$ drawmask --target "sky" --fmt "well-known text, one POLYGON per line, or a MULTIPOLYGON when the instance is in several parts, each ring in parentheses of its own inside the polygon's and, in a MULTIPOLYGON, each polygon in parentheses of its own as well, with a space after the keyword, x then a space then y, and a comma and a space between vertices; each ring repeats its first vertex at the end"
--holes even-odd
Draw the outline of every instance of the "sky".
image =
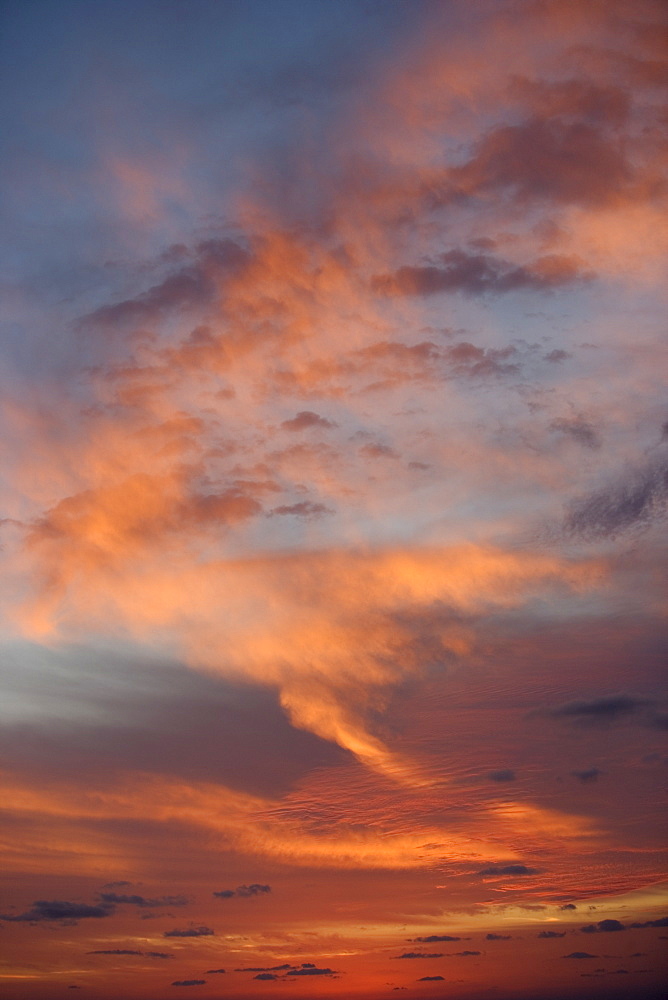
POLYGON ((43 0, 9 0, 1 5, 0 69, 3 128, 0 404, 0 813, 0 993, 9 1000, 171 998, 315 1000, 657 1000, 665 995, 668 924, 665 788, 668 712, 665 695, 668 435, 666 398, 666 9, 655 0, 43 0))

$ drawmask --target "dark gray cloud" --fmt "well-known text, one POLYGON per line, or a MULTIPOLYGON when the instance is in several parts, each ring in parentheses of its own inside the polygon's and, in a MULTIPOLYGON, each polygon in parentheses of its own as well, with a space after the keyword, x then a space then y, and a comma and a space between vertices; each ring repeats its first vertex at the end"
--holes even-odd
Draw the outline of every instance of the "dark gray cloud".
POLYGON ((571 903, 567 903, 559 907, 560 910, 576 910, 577 908, 576 904, 571 903))
POLYGON ((335 423, 327 419, 312 411, 299 411, 293 419, 290 419, 282 422, 281 427, 290 431, 298 431, 316 427, 323 429, 333 428, 337 426, 335 423))
POLYGON ((19 915, 5 914, 0 914, 0 919, 15 922, 27 922, 34 923, 48 921, 76 921, 89 918, 102 918, 110 916, 114 911, 114 907, 110 905, 94 905, 65 901, 52 901, 38 900, 33 905, 31 909, 19 915))
POLYGON ((591 540, 608 537, 613 538, 621 532, 636 527, 645 527, 658 518, 665 516, 668 502, 668 463, 662 458, 644 467, 630 470, 609 485, 572 502, 564 521, 566 532, 591 540))
POLYGON ((657 928, 668 927, 668 917, 664 917, 644 922, 637 922, 627 925, 631 928, 657 928))
POLYGON ((594 450, 600 448, 601 444, 600 438, 592 424, 580 416, 579 418, 565 419, 565 418, 553 420, 550 425, 551 429, 556 431, 570 438, 584 447, 594 450))
POLYGON ((431 959, 443 957, 443 953, 431 953, 411 952, 407 952, 393 958, 402 959, 431 959))
POLYGON ((503 935, 492 933, 488 933, 485 939, 489 941, 511 940, 513 938, 510 936, 503 935))
POLYGON ((271 886, 257 883, 247 885, 243 885, 239 886, 235 889, 226 889, 213 892, 213 896, 218 898, 227 899, 236 897, 243 898, 247 898, 256 896, 266 894, 271 892, 271 886))
POLYGON ((192 986, 203 985, 207 982, 205 980, 195 979, 187 980, 175 981, 170 984, 173 986, 192 986))
POLYGON ((144 954, 142 951, 125 949, 108 949, 106 950, 96 950, 87 952, 86 954, 95 955, 112 955, 119 956, 123 955, 130 956, 141 956, 144 954))
POLYGON ((481 955, 481 951, 471 950, 466 950, 452 954, 457 957, 468 957, 477 956, 481 955))
POLYGON ((577 778, 580 782, 586 784, 596 782, 599 776, 605 772, 596 767, 591 767, 583 770, 576 770, 569 772, 572 776, 577 778))
POLYGON ((102 950, 96 950, 87 952, 86 954, 94 955, 135 956, 139 956, 163 959, 171 958, 174 956, 170 953, 151 951, 144 951, 125 949, 106 949, 102 950))
POLYGON ((417 982, 428 981, 444 981, 444 977, 439 975, 429 976, 421 977, 417 982))
POLYGON ((510 864, 512 865, 500 866, 494 865, 480 871, 478 875, 485 876, 520 876, 536 874, 537 870, 521 864, 510 864))
POLYGON ((215 934, 214 930, 206 926, 201 926, 197 927, 192 927, 184 929, 172 929, 174 930, 164 932, 163 936, 169 938, 190 938, 206 936, 211 936, 215 934))
POLYGON ((429 935, 431 936, 419 937, 412 939, 416 942, 425 943, 448 942, 454 942, 462 940, 459 936, 441 935, 429 935))
POLYGON ((516 291, 545 291, 591 278, 591 274, 583 271, 581 262, 577 258, 553 255, 538 258, 527 266, 518 266, 499 258, 484 254, 473 254, 456 248, 439 256, 438 263, 424 266, 403 266, 391 274, 377 276, 373 283, 375 290, 386 295, 420 295, 425 296, 446 292, 461 292, 474 296, 490 293, 504 293, 516 291))
POLYGON ((321 503, 317 503, 308 501, 301 501, 296 503, 287 505, 281 505, 272 509, 268 516, 280 515, 283 516, 295 516, 309 518, 314 518, 333 513, 332 509, 321 503))
POLYGON ((625 925, 615 919, 605 919, 595 924, 580 927, 581 933, 619 932, 627 929, 625 925))
POLYGON ((567 932, 560 932, 549 930, 545 930, 547 931, 542 931, 536 936, 540 939, 550 939, 563 938, 567 932))
POLYGON ((133 297, 113 304, 100 307, 82 319, 82 326, 124 326, 154 323, 165 315, 208 304, 216 296, 219 280, 223 276, 239 272, 251 259, 249 253, 231 239, 217 239, 200 243, 196 249, 194 262, 169 273, 162 281, 133 297))
POLYGON ((502 769, 490 772, 486 775, 489 779, 495 782, 501 783, 514 781, 516 777, 515 771, 510 769, 502 769))
POLYGON ((319 968, 309 963, 304 963, 301 968, 296 969, 285 974, 289 977, 296 976, 334 976, 339 974, 336 971, 329 968, 319 968))
POLYGON ((574 700, 554 707, 548 710, 546 714, 554 718, 570 718, 586 721, 615 721, 632 715, 639 710, 654 703, 646 698, 623 694, 611 694, 590 699, 574 700))
POLYGON ((571 959, 588 959, 597 958, 598 956, 594 955, 584 952, 579 951, 575 951, 567 955, 562 956, 562 958, 571 959))
POLYGON ((252 977, 257 980, 269 981, 276 980, 280 977, 272 973, 260 973, 252 977))
POLYGON ((289 963, 285 963, 280 965, 269 967, 246 967, 236 968, 234 972, 272 972, 289 970, 298 967, 289 963))
POLYGON ((221 968, 222 969, 211 969, 206 971, 206 974, 222 974, 226 973, 226 970, 221 968))
POLYGON ((450 171, 426 193, 433 205, 445 204, 456 198, 476 196, 492 192, 503 194, 518 204, 541 202, 599 207, 611 204, 631 195, 634 189, 635 173, 618 138, 597 125, 582 121, 569 121, 560 116, 545 120, 540 117, 532 117, 517 125, 505 125, 491 130, 476 146, 473 157, 463 166, 450 171))
POLYGON ((168 906, 174 906, 175 907, 187 905, 189 901, 187 897, 183 896, 166 896, 155 898, 148 898, 137 895, 130 895, 107 892, 105 893, 100 893, 99 897, 103 904, 114 904, 119 905, 123 904, 136 906, 140 908, 156 908, 168 906))

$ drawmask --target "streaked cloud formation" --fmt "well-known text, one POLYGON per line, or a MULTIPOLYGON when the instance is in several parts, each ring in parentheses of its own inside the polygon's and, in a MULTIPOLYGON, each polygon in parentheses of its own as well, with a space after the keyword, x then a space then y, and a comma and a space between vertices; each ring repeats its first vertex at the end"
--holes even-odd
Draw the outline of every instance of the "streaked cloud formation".
POLYGON ((659 673, 665 644, 665 533, 668 439, 663 383, 666 237, 665 10, 656 0, 363 3, 101 2, 7 4, 4 45, 5 119, 14 138, 3 166, 8 255, 3 279, 0 512, 4 591, 0 778, 6 831, 1 920, 14 957, 1 974, 11 1000, 82 987, 99 1000, 201 985, 217 972, 240 998, 308 980, 314 997, 377 997, 396 988, 435 996, 441 982, 461 998, 498 987, 500 997, 585 997, 602 970, 581 944, 612 930, 628 945, 626 997, 660 996, 659 935, 666 913, 660 784, 667 714, 659 673))

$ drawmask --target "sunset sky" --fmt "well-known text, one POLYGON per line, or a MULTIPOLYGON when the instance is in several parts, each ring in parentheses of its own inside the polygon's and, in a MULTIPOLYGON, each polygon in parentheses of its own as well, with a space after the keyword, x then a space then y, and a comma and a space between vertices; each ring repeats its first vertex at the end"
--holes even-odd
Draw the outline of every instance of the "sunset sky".
POLYGON ((3 252, 0 382, 1 685, 0 708, 0 996, 15 1000, 145 1000, 190 996, 223 1000, 656 1000, 665 996, 668 911, 665 790, 668 708, 665 691, 668 446, 666 319, 666 5, 650 0, 6 0, 1 13, 3 252))

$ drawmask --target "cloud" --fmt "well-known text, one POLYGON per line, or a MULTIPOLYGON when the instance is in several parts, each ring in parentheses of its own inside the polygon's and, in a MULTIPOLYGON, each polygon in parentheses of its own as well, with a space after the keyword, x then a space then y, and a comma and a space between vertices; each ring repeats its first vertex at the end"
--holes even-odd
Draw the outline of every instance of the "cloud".
POLYGON ((576 258, 553 255, 538 258, 527 266, 518 266, 506 261, 483 254, 474 254, 458 249, 441 254, 438 265, 414 266, 403 266, 391 274, 377 276, 373 283, 374 290, 385 295, 430 295, 446 292, 461 292, 473 296, 521 291, 544 291, 591 278, 591 274, 582 270, 582 262, 576 258))
POLYGON ((562 958, 571 959, 589 959, 596 958, 599 956, 589 954, 589 953, 579 951, 575 951, 568 955, 562 956, 562 958))
POLYGON ((550 425, 551 429, 557 431, 570 438, 587 449, 595 450, 601 448, 601 441, 592 424, 581 418, 571 419, 556 419, 552 421, 550 425))
POLYGON ((470 950, 463 950, 465 951, 458 952, 453 954, 458 957, 467 957, 478 956, 482 953, 480 951, 470 950))
POLYGON ((576 700, 564 703, 548 710, 546 714, 554 718, 570 718, 586 721, 617 721, 635 714, 638 710, 654 703, 646 698, 623 694, 612 694, 586 700, 576 700))
POLYGON ((570 772, 572 776, 577 778, 582 783, 586 784, 596 782, 599 776, 605 772, 596 767, 591 767, 583 770, 575 770, 570 772))
POLYGON ((289 505, 282 505, 274 508, 269 512, 269 516, 280 515, 289 515, 308 518, 316 518, 328 514, 334 513, 333 509, 328 507, 324 504, 307 501, 302 501, 289 505))
POLYGON ((110 949, 106 950, 96 950, 87 952, 87 954, 110 955, 119 955, 142 956, 144 952, 135 950, 123 949, 110 949))
MULTIPOLYGON (((211 969, 206 971, 206 974, 223 974, 227 971, 224 969, 211 969)), ((240 970, 235 970, 238 971, 240 970)))
POLYGON ((93 905, 64 901, 52 901, 38 900, 33 905, 31 909, 19 915, 4 914, 0 915, 1 920, 16 922, 27 922, 34 923, 48 921, 76 921, 89 918, 104 918, 113 914, 115 908, 111 905, 93 905))
POLYGON ((668 927, 668 916, 644 922, 638 922, 627 925, 632 928, 655 928, 668 927))
POLYGON ((516 125, 505 125, 491 129, 476 145, 474 156, 463 166, 452 170, 440 191, 429 192, 435 204, 451 199, 459 192, 472 197, 494 192, 504 194, 519 206, 538 202, 597 208, 619 203, 624 197, 632 197, 639 180, 619 141, 599 126, 581 121, 568 121, 559 117, 547 119, 532 117, 516 125))
POLYGON ((623 931, 627 929, 625 925, 615 919, 605 919, 595 924, 588 925, 580 928, 581 932, 586 933, 615 932, 623 931))
POLYGON ((592 540, 608 537, 614 538, 622 532, 635 527, 646 527, 652 522, 664 516, 668 505, 668 467, 663 459, 658 459, 642 468, 631 469, 602 489, 593 492, 572 502, 565 518, 564 525, 568 533, 592 540))
POLYGON ((485 876, 522 876, 536 874, 537 870, 528 867, 522 864, 513 864, 504 866, 493 865, 480 871, 478 875, 485 876))
POLYGON ((426 981, 444 981, 444 977, 439 975, 429 976, 421 977, 417 982, 426 981))
POLYGON ((319 976, 323 975, 330 976, 338 975, 338 973, 328 968, 321 968, 308 966, 297 969, 286 974, 286 976, 319 976))
POLYGON ((299 431, 316 427, 324 429, 332 428, 337 426, 335 423, 327 419, 312 411, 299 411, 295 417, 282 422, 281 427, 290 431, 299 431))
POLYGON ((577 908, 576 904, 571 903, 567 903, 560 906, 559 909, 564 911, 569 910, 576 910, 577 908))
POLYGON ((166 906, 184 906, 189 902, 188 898, 183 896, 165 896, 157 898, 146 898, 139 895, 127 895, 107 892, 98 894, 103 904, 110 904, 119 905, 123 904, 136 906, 140 908, 156 908, 166 906))
POLYGON ((401 959, 431 959, 443 957, 443 953, 430 953, 408 952, 398 956, 394 956, 394 958, 401 959))
POLYGON ((507 940, 511 940, 513 938, 510 936, 506 936, 494 933, 488 933, 486 936, 486 940, 491 941, 507 940))
POLYGON ((205 980, 197 979, 190 980, 175 981, 170 984, 173 986, 192 986, 203 985, 207 982, 205 980))
POLYGON ((259 973, 252 978, 259 980, 263 980, 270 981, 280 979, 277 975, 270 973, 259 973))
POLYGON ((563 938, 567 932, 560 932, 549 930, 545 930, 547 931, 542 931, 536 936, 540 939, 550 939, 563 938))
POLYGON ((447 942, 461 941, 461 937, 446 935, 431 935, 424 937, 418 937, 412 940, 417 942, 424 943, 447 942))
POLYGON ((248 967, 236 968, 234 972, 271 972, 288 970, 296 967, 289 963, 285 963, 280 965, 269 967, 248 967))
POLYGON ((256 896, 266 894, 271 892, 271 886, 254 883, 249 885, 242 885, 233 890, 228 889, 212 892, 213 896, 218 898, 225 899, 236 897, 243 898, 247 898, 256 896))
POLYGON ((198 927, 192 927, 184 929, 174 929, 163 933, 164 937, 173 938, 189 938, 207 936, 211 936, 215 934, 214 930, 206 926, 200 926, 198 927))
POLYGON ((516 777, 515 771, 510 769, 503 769, 494 771, 488 773, 487 777, 491 780, 498 783, 502 783, 514 781, 516 777))

